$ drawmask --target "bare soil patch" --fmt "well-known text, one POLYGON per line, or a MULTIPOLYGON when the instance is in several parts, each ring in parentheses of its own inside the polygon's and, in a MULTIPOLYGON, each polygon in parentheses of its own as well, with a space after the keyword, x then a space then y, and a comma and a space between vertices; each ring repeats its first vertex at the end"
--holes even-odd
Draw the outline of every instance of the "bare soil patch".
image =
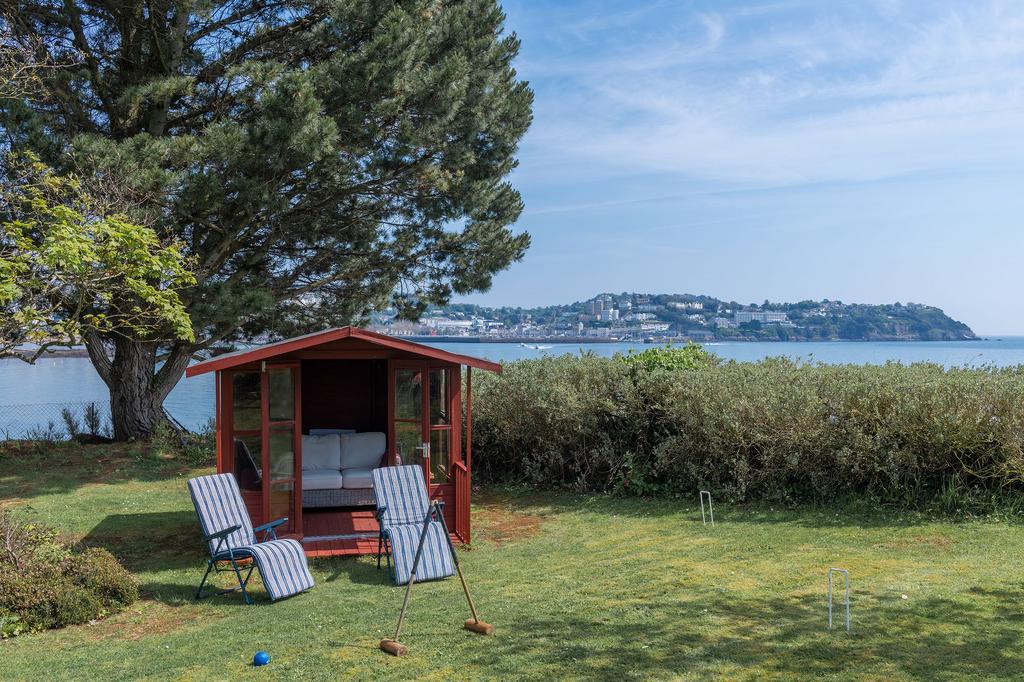
POLYGON ((522 512, 515 509, 504 499, 486 497, 474 504, 473 527, 474 536, 500 546, 507 543, 531 538, 539 533, 545 520, 543 516, 522 512))

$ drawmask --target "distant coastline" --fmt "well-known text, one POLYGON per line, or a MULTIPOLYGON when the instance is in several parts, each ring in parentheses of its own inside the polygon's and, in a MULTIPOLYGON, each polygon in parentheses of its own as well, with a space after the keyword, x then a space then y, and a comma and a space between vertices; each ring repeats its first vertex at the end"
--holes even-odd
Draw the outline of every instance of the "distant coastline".
POLYGON ((493 307, 456 303, 428 308, 417 321, 403 320, 394 307, 371 315, 372 330, 417 340, 438 340, 455 343, 607 343, 611 342, 656 343, 734 341, 779 341, 812 342, 837 340, 860 341, 946 341, 973 340, 978 338, 967 324, 953 319, 937 307, 915 303, 861 304, 824 299, 819 301, 740 303, 705 295, 632 293, 601 293, 589 300, 530 308, 512 307, 493 307))
MULTIPOLYGON (((65 347, 61 348, 51 348, 46 350, 40 357, 60 358, 88 358, 88 351, 83 347, 65 347)), ((36 351, 33 349, 19 349, 13 351, 17 354, 25 358, 29 357, 36 351)), ((16 358, 9 357, 4 359, 20 360, 16 358)))

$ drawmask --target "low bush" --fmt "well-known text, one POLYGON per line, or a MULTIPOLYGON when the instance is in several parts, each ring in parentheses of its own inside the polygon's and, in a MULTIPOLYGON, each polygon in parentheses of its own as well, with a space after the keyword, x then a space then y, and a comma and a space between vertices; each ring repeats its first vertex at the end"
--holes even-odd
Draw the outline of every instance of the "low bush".
POLYGON ((706 486, 734 500, 814 501, 852 494, 865 494, 910 505, 937 502, 955 509, 969 498, 987 498, 1020 488, 1024 471, 1024 368, 947 369, 934 364, 868 366, 807 364, 776 358, 755 363, 666 361, 660 356, 641 354, 613 359, 567 356, 509 363, 501 375, 483 375, 474 386, 474 466, 478 479, 640 494, 660 492, 687 494, 706 486))
POLYGON ((19 521, 6 512, 0 512, 0 637, 7 638, 30 632, 89 622, 119 611, 136 601, 139 595, 137 582, 108 551, 98 548, 77 551, 57 540, 54 531, 48 528, 19 521))
POLYGON ((648 370, 691 370, 715 365, 719 363, 719 358, 708 352, 698 344, 691 342, 681 347, 674 346, 654 347, 638 352, 631 350, 626 354, 616 355, 614 359, 628 364, 640 366, 648 370))
POLYGON ((165 421, 159 423, 149 443, 150 450, 157 454, 182 459, 187 464, 194 467, 211 465, 215 462, 216 450, 216 438, 215 421, 212 417, 196 431, 189 431, 165 421))

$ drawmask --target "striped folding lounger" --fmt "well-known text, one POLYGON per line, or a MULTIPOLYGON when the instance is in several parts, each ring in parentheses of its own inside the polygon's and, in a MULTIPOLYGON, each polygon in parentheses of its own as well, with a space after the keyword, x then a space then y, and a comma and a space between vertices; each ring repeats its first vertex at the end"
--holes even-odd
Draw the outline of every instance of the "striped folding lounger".
POLYGON ((275 529, 288 520, 281 519, 253 528, 234 476, 229 473, 194 478, 187 482, 209 552, 207 569, 196 595, 197 600, 213 594, 203 594, 203 589, 211 572, 235 572, 239 586, 214 593, 223 594, 241 590, 246 604, 253 603, 246 590, 253 568, 258 568, 265 588, 272 602, 313 588, 315 582, 308 569, 306 557, 300 543, 291 539, 277 539, 275 529), (263 542, 256 541, 256 533, 264 533, 263 542), (220 568, 223 563, 229 563, 231 568, 220 568), (243 578, 245 563, 248 569, 243 578))
MULTIPOLYGON (((372 471, 373 492, 375 496, 380 533, 378 549, 378 568, 383 550, 388 559, 388 568, 395 584, 406 584, 409 580, 415 556, 426 518, 431 509, 424 480, 422 467, 414 464, 379 468, 372 471)), ((427 529, 419 565, 416 571, 416 582, 446 578, 456 574, 449 540, 441 523, 432 516, 427 529)))

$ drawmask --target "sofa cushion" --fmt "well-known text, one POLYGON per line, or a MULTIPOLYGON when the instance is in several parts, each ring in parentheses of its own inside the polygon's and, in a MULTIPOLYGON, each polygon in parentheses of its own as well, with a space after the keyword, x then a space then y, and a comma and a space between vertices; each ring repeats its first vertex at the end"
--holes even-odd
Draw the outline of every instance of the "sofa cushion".
POLYGON ((336 434, 302 436, 302 470, 341 469, 341 451, 340 436, 336 434))
POLYGON ((386 450, 386 435, 381 432, 368 432, 364 433, 341 435, 341 469, 366 468, 377 467, 386 450))
POLYGON ((310 428, 308 431, 309 435, 333 435, 352 434, 356 433, 356 429, 326 428, 310 428))
POLYGON ((303 470, 302 477, 302 486, 303 490, 327 490, 340 489, 344 487, 343 473, 336 469, 314 469, 312 470, 303 470))
POLYGON ((353 468, 343 470, 343 488, 350 489, 368 489, 372 488, 372 468, 353 468))

